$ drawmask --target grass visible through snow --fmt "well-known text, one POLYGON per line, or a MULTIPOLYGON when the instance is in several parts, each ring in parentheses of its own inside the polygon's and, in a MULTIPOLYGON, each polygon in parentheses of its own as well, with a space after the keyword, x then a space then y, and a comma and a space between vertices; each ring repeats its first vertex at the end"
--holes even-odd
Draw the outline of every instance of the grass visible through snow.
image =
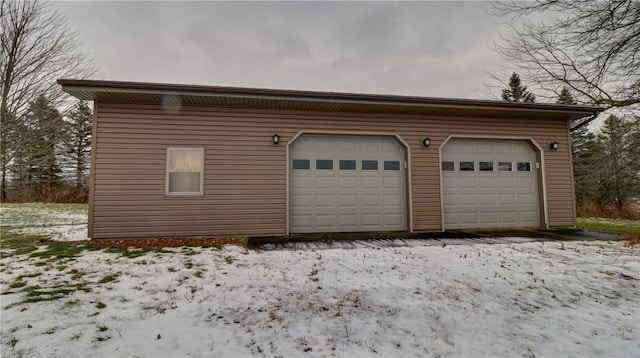
POLYGON ((86 224, 87 204, 37 203, 2 203, 0 206, 0 216, 3 226, 19 227, 40 227, 65 225, 86 224))
POLYGON ((409 247, 388 247, 354 246, 350 249, 252 251, 240 247, 206 248, 170 248, 127 257, 126 251, 86 250, 71 254, 33 255, 48 249, 40 246, 36 251, 2 258, 1 290, 2 294, 2 357, 41 356, 324 356, 328 357, 411 356, 437 357, 454 356, 592 356, 625 357, 637 354, 640 329, 636 314, 640 311, 640 261, 637 247, 625 247, 622 242, 593 241, 589 242, 532 242, 516 244, 428 246, 424 241, 409 247))
MULTIPOLYGON (((352 248, 251 251, 240 247, 108 248, 63 243, 39 246, 38 239, 80 237, 86 218, 86 206, 50 204, 2 205, 1 210, 0 273, 2 357, 45 356, 317 356, 333 357, 408 356, 440 357, 449 356, 596 356, 619 357, 635 356, 640 348, 640 324, 636 318, 640 309, 639 246, 626 247, 623 242, 531 242, 515 244, 429 246, 428 241, 416 241, 406 247, 380 247, 353 244, 352 248)), ((579 220, 588 229, 638 235, 638 223, 597 219, 579 220)))
POLYGON ((83 240, 87 238, 87 204, 64 204, 30 203, 25 204, 3 203, 0 207, 0 228, 1 232, 0 247, 3 257, 11 253, 6 249, 30 250, 36 241, 45 239, 66 241, 75 240, 83 240))
POLYGON ((597 218, 578 218, 578 227, 583 228, 588 230, 605 232, 630 236, 640 237, 640 221, 619 219, 597 218))

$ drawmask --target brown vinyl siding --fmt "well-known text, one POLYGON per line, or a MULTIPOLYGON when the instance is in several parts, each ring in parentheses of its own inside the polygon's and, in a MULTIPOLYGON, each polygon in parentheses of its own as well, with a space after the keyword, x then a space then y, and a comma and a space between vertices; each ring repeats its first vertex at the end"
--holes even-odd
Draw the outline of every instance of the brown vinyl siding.
POLYGON ((511 119, 444 117, 424 115, 321 112, 231 108, 185 105, 178 112, 165 111, 158 105, 96 102, 95 112, 98 119, 94 123, 94 151, 92 160, 90 216, 90 237, 101 238, 286 234, 286 146, 288 141, 300 131, 309 130, 317 131, 374 132, 397 133, 410 147, 414 230, 441 230, 440 179, 438 148, 449 135, 471 135, 533 137, 544 150, 549 222, 551 226, 575 225, 567 121, 538 118, 511 119), (192 147, 205 148, 204 196, 166 196, 165 191, 166 147, 192 147), (556 151, 548 151, 548 143, 558 141, 561 147, 556 151), (422 138, 429 136, 432 140, 430 148, 421 147, 422 138), (271 144, 271 135, 280 134, 281 142, 277 145, 271 144))

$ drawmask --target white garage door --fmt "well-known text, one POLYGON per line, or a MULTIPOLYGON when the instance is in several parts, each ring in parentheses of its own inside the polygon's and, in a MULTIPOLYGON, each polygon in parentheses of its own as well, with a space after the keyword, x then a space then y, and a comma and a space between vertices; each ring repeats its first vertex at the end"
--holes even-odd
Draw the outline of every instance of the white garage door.
POLYGON ((515 140, 464 139, 456 138, 449 141, 442 150, 442 161, 441 165, 443 184, 444 222, 446 229, 463 228, 525 227, 539 226, 540 217, 539 213, 536 152, 526 140, 515 140))
POLYGON ((394 138, 386 136, 364 136, 303 134, 290 145, 290 233, 326 232, 383 231, 406 230, 407 217, 406 212, 405 156, 403 146, 394 138))

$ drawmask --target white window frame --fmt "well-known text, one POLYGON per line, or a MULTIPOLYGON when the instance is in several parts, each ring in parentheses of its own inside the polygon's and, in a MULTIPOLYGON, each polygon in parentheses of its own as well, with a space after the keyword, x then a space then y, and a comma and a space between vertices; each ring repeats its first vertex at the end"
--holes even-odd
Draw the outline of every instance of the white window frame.
POLYGON ((205 154, 204 148, 198 147, 168 147, 166 153, 166 167, 165 194, 168 196, 202 196, 204 193, 204 176, 205 154), (170 192, 170 173, 184 172, 187 173, 192 173, 195 171, 190 171, 170 170, 170 156, 172 152, 179 151, 196 151, 200 152, 201 156, 200 171, 200 186, 199 191, 195 192, 170 192))

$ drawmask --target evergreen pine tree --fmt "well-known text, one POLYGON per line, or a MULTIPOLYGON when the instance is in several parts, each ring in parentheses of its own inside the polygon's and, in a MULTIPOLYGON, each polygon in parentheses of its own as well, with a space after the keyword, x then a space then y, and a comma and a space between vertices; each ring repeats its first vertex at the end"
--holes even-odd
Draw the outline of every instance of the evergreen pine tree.
POLYGON ((565 104, 572 105, 576 104, 576 102, 573 97, 573 96, 570 91, 567 87, 563 87, 557 101, 555 102, 558 104, 565 104))
MULTIPOLYGON (((589 130, 588 126, 583 126, 571 132, 572 155, 574 176, 576 201, 578 208, 588 208, 590 204, 598 200, 598 178, 593 173, 592 168, 602 155, 601 147, 596 141, 596 136, 589 130)), ((569 89, 564 87, 561 91, 556 102, 558 104, 572 105, 576 103, 569 89)))
POLYGON ((602 153, 598 162, 592 169, 599 179, 599 203, 604 206, 613 205, 619 210, 623 210, 633 196, 640 194, 640 118, 636 117, 629 121, 611 114, 605 121, 602 129, 602 133, 598 135, 596 141, 601 149, 602 153))
POLYGON ((595 175, 594 168, 598 166, 603 154, 601 143, 596 141, 596 137, 586 125, 571 132, 573 165, 576 200, 578 207, 588 207, 590 203, 598 202, 599 194, 599 175, 595 175))
POLYGON ((61 140, 62 127, 63 123, 61 115, 55 107, 43 96, 38 96, 35 101, 30 104, 25 119, 24 127, 21 134, 21 144, 25 150, 23 166, 24 174, 26 174, 26 184, 38 186, 45 185, 52 187, 59 182, 61 170, 58 164, 57 154, 61 140))
POLYGON ((91 145, 92 117, 92 111, 85 101, 79 100, 67 117, 64 126, 63 145, 66 159, 70 161, 69 165, 75 169, 75 184, 77 188, 83 187, 85 183, 86 172, 89 166, 91 145))
POLYGON ((502 99, 506 101, 515 102, 520 102, 535 103, 535 95, 528 91, 526 86, 522 86, 521 81, 519 76, 514 72, 510 78, 508 86, 502 90, 502 99))

